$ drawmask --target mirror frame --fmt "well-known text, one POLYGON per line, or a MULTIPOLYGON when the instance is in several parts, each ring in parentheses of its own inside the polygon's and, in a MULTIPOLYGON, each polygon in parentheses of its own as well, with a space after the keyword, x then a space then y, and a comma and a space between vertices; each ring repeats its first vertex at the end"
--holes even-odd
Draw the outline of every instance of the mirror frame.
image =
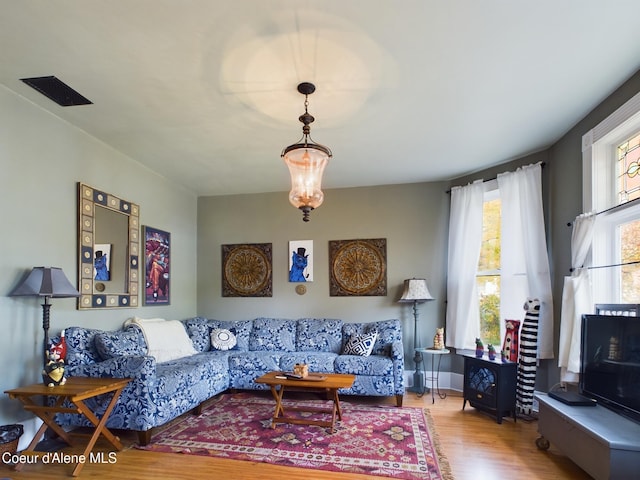
POLYGON ((89 186, 79 182, 78 187, 79 206, 78 210, 79 224, 78 251, 78 262, 79 274, 78 279, 80 295, 77 306, 79 310, 88 309, 111 308, 138 308, 140 270, 139 265, 139 206, 135 204, 89 186), (128 216, 128 234, 125 240, 128 247, 127 256, 129 260, 125 273, 125 292, 102 294, 96 291, 96 285, 101 282, 94 281, 94 267, 95 209, 97 205, 128 216))

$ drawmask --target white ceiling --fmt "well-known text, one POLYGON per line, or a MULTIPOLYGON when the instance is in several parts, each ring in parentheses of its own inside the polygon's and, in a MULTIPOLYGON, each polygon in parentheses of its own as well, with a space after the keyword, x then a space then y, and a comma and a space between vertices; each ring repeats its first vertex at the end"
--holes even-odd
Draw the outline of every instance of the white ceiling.
POLYGON ((285 0, 0 0, 0 84, 165 176, 204 196, 289 190, 288 171, 279 156, 282 148, 300 139, 304 97, 295 90, 301 80, 316 83, 317 91, 309 97, 309 112, 317 118, 311 130, 313 139, 332 148, 334 156, 325 174, 325 188, 446 180, 547 148, 640 68, 640 0, 285 0), (54 75, 93 101, 91 106, 61 107, 21 82, 20 78, 54 75))

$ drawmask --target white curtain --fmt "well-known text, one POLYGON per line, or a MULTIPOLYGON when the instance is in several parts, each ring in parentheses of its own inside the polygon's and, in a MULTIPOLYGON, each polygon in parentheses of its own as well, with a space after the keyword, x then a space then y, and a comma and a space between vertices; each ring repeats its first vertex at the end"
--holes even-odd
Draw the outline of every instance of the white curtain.
POLYGON ((497 176, 502 208, 501 247, 501 319, 521 319, 524 315, 523 306, 527 298, 538 298, 541 303, 538 331, 538 359, 553 358, 553 306, 551 282, 545 232, 542 197, 541 163, 518 168, 515 172, 504 173, 497 176))
POLYGON ((564 279, 561 316, 559 351, 559 367, 561 367, 561 381, 575 383, 579 382, 581 333, 581 318, 583 313, 592 311, 593 303, 591 296, 590 279, 589 271, 586 264, 591 249, 596 215, 592 213, 579 215, 574 221, 571 242, 571 257, 572 274, 564 279))
POLYGON ((480 336, 479 329, 479 312, 476 282, 476 276, 481 246, 484 193, 484 185, 481 179, 472 184, 462 187, 454 187, 451 191, 451 203, 449 229, 447 295, 446 327, 445 332, 447 338, 445 343, 459 349, 470 349, 475 347, 475 338, 480 336))

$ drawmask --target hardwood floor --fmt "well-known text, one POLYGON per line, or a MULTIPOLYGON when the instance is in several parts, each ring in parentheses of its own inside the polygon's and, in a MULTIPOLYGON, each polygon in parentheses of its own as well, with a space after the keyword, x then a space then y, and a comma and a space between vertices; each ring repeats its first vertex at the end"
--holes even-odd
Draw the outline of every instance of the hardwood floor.
MULTIPOLYGON (((591 479, 588 475, 566 457, 553 444, 547 452, 536 449, 537 421, 527 422, 522 420, 504 419, 501 426, 493 418, 468 406, 462 411, 462 398, 460 392, 450 392, 446 399, 437 398, 433 405, 429 394, 419 399, 413 392, 405 395, 404 406, 429 408, 443 452, 447 458, 454 478, 458 480, 476 480, 486 478, 550 479, 591 479)), ((316 480, 369 480, 375 477, 268 465, 263 463, 247 462, 179 454, 164 454, 138 450, 132 447, 137 438, 128 432, 117 432, 126 448, 110 457, 107 443, 100 440, 98 451, 105 452, 105 463, 87 463, 78 478, 95 478, 114 480, 156 478, 182 480, 209 478, 225 478, 231 480, 280 480, 284 478, 316 480)), ((71 464, 26 464, 21 472, 15 472, 8 465, 0 464, 0 478, 39 480, 68 477, 73 469, 71 464)), ((345 397, 340 401, 381 402, 393 404, 395 399, 345 397)), ((80 453, 83 449, 69 447, 62 451, 69 454, 80 453)))

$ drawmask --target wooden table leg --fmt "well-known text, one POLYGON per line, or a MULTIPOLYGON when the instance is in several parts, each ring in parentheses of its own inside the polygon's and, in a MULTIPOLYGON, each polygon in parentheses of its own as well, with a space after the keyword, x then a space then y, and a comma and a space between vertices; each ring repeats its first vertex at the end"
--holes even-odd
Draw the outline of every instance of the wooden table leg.
MULTIPOLYGON (((54 417, 56 411, 64 401, 64 397, 58 398, 54 407, 49 407, 36 404, 31 397, 25 396, 19 397, 19 399, 24 405, 25 410, 33 413, 44 422, 38 430, 30 443, 22 453, 27 454, 34 452, 35 448, 42 438, 49 427, 69 445, 73 445, 67 432, 62 429, 55 421, 54 417)), ((24 465, 23 463, 17 463, 14 467, 14 471, 20 471, 24 465)))
MULTIPOLYGON (((123 447, 118 437, 114 436, 106 427, 106 423, 123 389, 122 387, 114 392, 110 401, 100 420, 81 400, 74 402, 78 409, 95 427, 94 431, 87 444, 83 453, 83 458, 87 459, 95 444, 100 435, 104 436, 119 452, 123 447)), ((79 462, 73 471, 72 476, 78 476, 84 466, 84 462, 79 462)))
POLYGON ((274 414, 272 420, 272 428, 275 429, 276 427, 276 419, 280 418, 285 416, 284 411, 282 404, 282 400, 285 388, 281 385, 277 390, 275 386, 271 386, 271 391, 276 403, 274 414))
POLYGON ((338 418, 340 420, 342 420, 342 412, 337 389, 333 389, 333 400, 337 410, 338 418))

